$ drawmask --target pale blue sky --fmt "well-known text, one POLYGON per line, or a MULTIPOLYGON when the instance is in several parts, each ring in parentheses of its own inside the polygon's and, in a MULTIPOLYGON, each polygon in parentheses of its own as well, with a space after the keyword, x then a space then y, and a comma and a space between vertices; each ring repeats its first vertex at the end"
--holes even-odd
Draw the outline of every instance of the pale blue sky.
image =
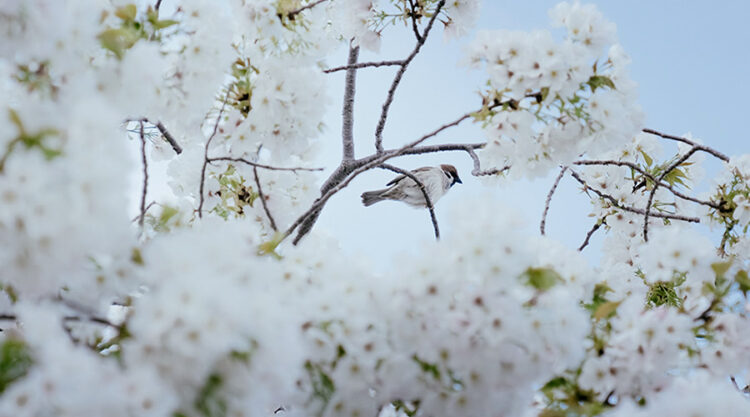
MULTIPOLYGON (((620 41, 632 59, 631 76, 639 85, 640 103, 646 114, 646 126, 672 134, 690 133, 729 155, 750 152, 750 141, 746 138, 747 112, 744 101, 750 94, 750 83, 747 78, 750 71, 750 31, 746 22, 750 14, 750 2, 740 0, 717 2, 667 0, 663 1, 594 1, 607 18, 616 23, 620 41)), ((478 106, 476 92, 483 81, 482 74, 456 65, 462 56, 462 47, 472 36, 457 42, 444 42, 440 33, 435 33, 408 71, 399 89, 384 136, 386 147, 398 146, 478 106)), ((418 243, 433 238, 428 213, 393 202, 385 202, 366 209, 360 203, 358 194, 368 189, 381 188, 392 174, 385 172, 374 172, 363 175, 331 200, 318 225, 340 238, 347 251, 363 251, 374 255, 377 263, 387 264, 391 254, 418 250, 418 243)), ((456 164, 465 184, 456 187, 438 204, 437 211, 443 233, 449 233, 448 211, 456 208, 471 213, 464 203, 478 195, 493 194, 518 209, 527 219, 529 233, 538 233, 538 225, 547 191, 554 177, 489 188, 470 176, 471 162, 463 153, 445 153, 438 156, 407 157, 397 161, 400 166, 410 168, 446 162, 456 164)), ((356 108, 355 133, 358 157, 372 152, 374 126, 394 70, 367 69, 359 72, 356 108)), ((531 1, 485 0, 478 29, 502 29, 525 30, 550 28, 547 10, 558 2, 545 0, 531 1)), ((547 233, 577 248, 590 226, 587 200, 580 197, 576 184, 569 179, 563 182, 553 203, 547 233)), ((333 103, 326 121, 328 128, 324 137, 326 158, 332 166, 340 155, 340 106, 344 74, 332 75, 331 95, 333 103)), ((413 41, 409 32, 398 31, 384 40, 380 56, 363 52, 361 60, 400 59, 411 50, 413 41)), ((467 124, 435 139, 432 143, 478 141, 483 138, 478 128, 467 124)), ((601 234, 587 251, 590 258, 596 257, 601 234)), ((344 51, 329 64, 338 65, 345 63, 344 51)))

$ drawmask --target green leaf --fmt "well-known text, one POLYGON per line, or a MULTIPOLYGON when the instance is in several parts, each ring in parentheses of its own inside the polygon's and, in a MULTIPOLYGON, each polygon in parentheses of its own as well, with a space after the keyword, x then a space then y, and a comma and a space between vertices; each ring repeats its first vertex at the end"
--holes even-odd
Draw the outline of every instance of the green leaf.
POLYGON ((598 320, 612 316, 616 310, 623 301, 619 301, 615 302, 611 301, 602 304, 597 308, 593 315, 594 319, 598 321, 598 320))
POLYGON ((544 292, 560 282, 564 282, 563 278, 554 270, 547 268, 528 268, 522 276, 526 284, 544 292))
POLYGON ((272 239, 263 243, 259 245, 258 252, 259 255, 271 255, 278 259, 282 258, 275 250, 284 238, 285 237, 283 233, 276 233, 272 239))
POLYGON ((441 379, 441 373, 437 364, 428 362, 421 359, 415 354, 412 356, 412 360, 418 364, 423 372, 432 376, 435 380, 440 381, 441 379))
POLYGON ((126 29, 107 29, 99 34, 97 38, 98 38, 102 47, 110 51, 116 55, 118 59, 122 59, 126 45, 125 39, 126 35, 126 29))
POLYGON ((727 261, 725 262, 719 262, 711 264, 711 267, 717 277, 720 277, 725 275, 732 265, 732 261, 727 261))
POLYGON ((647 153, 642 150, 640 152, 644 159, 647 165, 647 167, 649 167, 651 166, 653 162, 653 158, 650 157, 647 153))
POLYGON ((117 9, 116 10, 114 15, 125 21, 131 21, 135 20, 137 13, 137 7, 133 4, 128 4, 117 9))
POLYGON ((750 277, 748 276, 748 272, 744 270, 739 270, 735 276, 735 280, 739 285, 741 291, 745 294, 750 290, 750 277))
POLYGON ((29 350, 25 343, 19 340, 11 339, 7 339, 0 346, 0 393, 4 392, 12 383, 25 376, 33 363, 29 350))
POLYGON ((14 109, 10 108, 9 110, 8 108, 8 116, 10 120, 17 128, 22 136, 24 135, 24 129, 23 124, 18 114, 14 109))
POLYGON ((543 392, 559 388, 568 385, 568 382, 566 378, 561 376, 559 376, 552 379, 545 384, 541 389, 543 392))
POLYGON ((207 379, 200 391, 195 401, 194 406, 201 416, 206 417, 225 417, 227 414, 227 406, 226 399, 221 395, 220 391, 223 385, 223 378, 218 373, 212 373, 207 379))
POLYGON ((164 225, 173 217, 180 212, 177 208, 169 206, 163 206, 162 210, 159 216, 159 223, 163 225, 164 225))
POLYGON ((615 89, 615 86, 613 82, 609 77, 601 75, 595 75, 590 77, 586 84, 590 86, 593 92, 595 92, 597 88, 606 87, 611 89, 615 89))
POLYGON ((136 264, 139 265, 143 266, 144 262, 140 249, 136 247, 135 246, 132 250, 131 255, 131 261, 136 264))
POLYGON ((174 25, 178 24, 179 22, 175 20, 165 19, 167 20, 159 20, 153 23, 153 25, 156 30, 160 30, 174 25))

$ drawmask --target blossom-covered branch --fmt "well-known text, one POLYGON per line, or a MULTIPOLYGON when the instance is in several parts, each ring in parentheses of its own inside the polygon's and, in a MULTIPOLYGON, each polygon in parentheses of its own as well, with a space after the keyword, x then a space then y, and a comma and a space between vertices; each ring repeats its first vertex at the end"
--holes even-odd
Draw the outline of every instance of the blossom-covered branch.
MULTIPOLYGON (((599 190, 589 185, 577 172, 570 170, 571 174, 584 188, 584 190, 591 190, 600 197, 608 201, 616 208, 626 211, 642 215, 646 214, 645 210, 634 207, 627 206, 620 203, 614 197, 599 190)), ((667 219, 678 220, 695 223, 700 223, 700 219, 696 217, 692 217, 675 214, 669 214, 651 211, 649 216, 667 219)))

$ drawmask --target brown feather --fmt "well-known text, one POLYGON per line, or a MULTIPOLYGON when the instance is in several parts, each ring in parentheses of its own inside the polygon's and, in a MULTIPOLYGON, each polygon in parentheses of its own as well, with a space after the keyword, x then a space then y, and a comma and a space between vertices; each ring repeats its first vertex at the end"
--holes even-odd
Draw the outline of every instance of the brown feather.
MULTIPOLYGON (((404 175, 400 175, 395 178, 386 184, 386 186, 391 186, 396 184, 402 180, 407 177, 404 175)), ((410 171, 413 173, 425 171, 430 169, 432 167, 421 167, 410 171)))

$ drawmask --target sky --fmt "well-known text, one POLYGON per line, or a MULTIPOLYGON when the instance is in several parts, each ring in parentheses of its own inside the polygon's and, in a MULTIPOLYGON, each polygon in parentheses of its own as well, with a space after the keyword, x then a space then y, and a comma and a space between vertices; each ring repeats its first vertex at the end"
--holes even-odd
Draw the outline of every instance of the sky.
MULTIPOLYGON (((689 133, 730 156, 750 152, 750 143, 745 134, 747 111, 744 102, 750 94, 750 30, 746 20, 750 13, 750 2, 740 0, 715 2, 675 0, 593 1, 608 19, 616 23, 620 42, 631 57, 630 75, 639 85, 640 104, 646 115, 646 127, 677 135, 689 133)), ((398 89, 384 133, 385 148, 399 146, 479 106, 477 93, 484 80, 480 71, 471 71, 460 63, 466 43, 473 39, 473 33, 458 41, 444 42, 441 32, 435 32, 409 68, 398 89)), ((417 253, 422 243, 434 239, 429 213, 397 202, 384 202, 364 209, 358 196, 364 191, 383 187, 394 174, 378 170, 360 176, 346 189, 330 200, 319 221, 318 229, 339 238, 346 254, 366 253, 379 265, 387 266, 397 253, 417 253)), ((405 169, 450 162, 457 167, 464 183, 453 188, 435 207, 443 236, 450 233, 450 212, 471 215, 473 203, 482 198, 497 199, 517 211, 529 233, 537 233, 546 195, 557 173, 534 181, 509 181, 488 185, 470 175, 472 163, 466 154, 458 152, 400 158, 392 162, 405 169)), ((378 68, 359 71, 355 109, 355 149, 357 158, 372 153, 374 146, 374 132, 380 109, 395 70, 378 68)), ((588 216, 589 200, 581 194, 577 183, 568 177, 562 181, 553 201, 547 223, 547 234, 576 249, 593 223, 588 216)), ((476 30, 489 29, 529 30, 551 28, 547 11, 558 2, 543 0, 526 1, 486 0, 476 30)), ((331 76, 331 103, 325 122, 328 127, 322 138, 327 166, 334 167, 340 157, 340 115, 344 76, 341 72, 331 76)), ((379 55, 362 51, 359 61, 399 59, 407 55, 413 46, 413 34, 397 28, 392 35, 385 35, 379 55)), ((478 126, 467 123, 431 140, 429 144, 484 141, 478 126)), ((600 230, 584 253, 591 261, 597 260, 603 235, 600 230)), ((344 65, 346 58, 344 50, 329 60, 331 66, 344 65)), ((709 174, 720 166, 713 162, 708 168, 709 174)))

